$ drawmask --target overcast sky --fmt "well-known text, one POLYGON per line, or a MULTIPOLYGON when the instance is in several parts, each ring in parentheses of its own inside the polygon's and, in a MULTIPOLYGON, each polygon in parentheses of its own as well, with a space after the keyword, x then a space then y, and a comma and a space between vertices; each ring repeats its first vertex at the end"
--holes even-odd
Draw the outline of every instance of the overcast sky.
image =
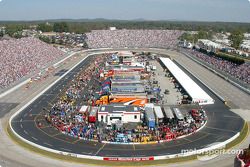
POLYGON ((250 0, 0 0, 0 20, 30 20, 53 19, 60 19, 64 18, 71 19, 75 19, 86 18, 91 19, 95 18, 118 19, 123 19, 127 20, 134 19, 159 20, 181 20, 204 21, 220 21, 243 22, 250 22, 250 0))

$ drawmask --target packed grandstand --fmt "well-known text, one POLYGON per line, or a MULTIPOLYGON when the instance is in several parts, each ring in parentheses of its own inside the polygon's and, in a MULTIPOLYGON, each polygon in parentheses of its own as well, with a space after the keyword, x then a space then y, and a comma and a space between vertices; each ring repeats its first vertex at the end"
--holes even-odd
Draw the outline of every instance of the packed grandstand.
MULTIPOLYGON (((74 73, 74 78, 66 83, 55 98, 48 102, 49 105, 38 114, 41 119, 35 120, 35 124, 42 131, 46 127, 56 130, 66 138, 69 136, 75 139, 114 144, 138 144, 167 142, 192 135, 203 128, 207 122, 207 116, 203 105, 212 105, 216 102, 197 84, 173 61, 167 56, 162 57, 160 55, 142 52, 119 51, 107 54, 95 55, 91 56, 91 63, 84 65, 80 72, 74 73), (166 97, 169 93, 168 89, 163 90, 161 82, 168 83, 174 87, 171 91, 171 96, 166 97), (156 79, 163 70, 162 77, 165 77, 164 81, 156 79), (171 97, 174 104, 167 103, 171 97), (174 92, 178 92, 180 96, 172 94, 174 92)), ((65 56, 64 52, 35 38, 20 38, 0 41, 0 90, 5 88, 30 75, 35 73, 39 73, 57 60, 61 59, 65 56)), ((156 48, 177 49, 178 39, 183 32, 176 30, 95 30, 87 34, 86 42, 89 48, 151 48, 156 48)), ((249 63, 236 64, 211 55, 202 53, 194 49, 186 49, 185 52, 211 65, 248 84, 250 83, 249 71, 250 67, 249 63)))
POLYGON ((146 48, 150 47, 163 48, 173 48, 177 46, 178 40, 182 33, 182 31, 176 30, 129 30, 123 29, 125 30, 94 30, 89 33, 85 34, 87 35, 87 43, 89 48, 121 48, 128 47, 133 48, 137 47, 141 48, 145 47, 146 48))
POLYGON ((193 50, 189 49, 186 49, 185 52, 198 58, 204 62, 205 62, 213 66, 218 69, 223 71, 236 78, 248 84, 250 83, 250 63, 248 62, 246 62, 242 64, 238 64, 225 60, 222 59, 212 55, 208 55, 200 52, 194 49, 193 50))
MULTIPOLYGON (((0 81, 0 89, 5 88, 26 76, 34 72, 38 73, 50 63, 62 57, 65 53, 35 38, 23 38, 21 39, 0 40, 0 56, 1 60, 0 65, 0 72, 1 76, 0 81)), ((128 30, 125 29, 121 30, 94 30, 89 33, 85 33, 87 37, 86 42, 89 48, 122 48, 126 47, 131 48, 148 48, 152 47, 161 48, 176 48, 179 38, 183 32, 178 30, 128 30)), ((245 63, 238 65, 226 60, 221 59, 217 57, 204 54, 198 51, 192 50, 185 50, 186 52, 191 54, 203 61, 212 65, 216 68, 221 70, 238 79, 248 84, 250 83, 250 67, 249 63, 245 63)))
POLYGON ((64 52, 61 51, 35 38, 23 38, 19 39, 15 39, 5 40, 0 41, 0 60, 1 58, 0 65, 0 89, 2 89, 17 81, 26 76, 32 73, 39 73, 41 69, 42 69, 52 62, 54 62, 63 56, 64 56, 64 52))
MULTIPOLYGON (((39 73, 39 69, 40 70, 50 63, 63 56, 64 54, 63 52, 35 38, 23 38, 19 39, 15 39, 5 40, 0 41, 0 56, 1 60, 0 65, 0 72, 1 76, 0 81, 0 88, 2 89, 10 85, 19 80, 23 77, 35 72, 39 73)), ((182 33, 181 31, 169 30, 119 30, 115 31, 105 30, 96 30, 89 33, 87 33, 87 43, 89 48, 104 48, 111 47, 115 48, 124 47, 159 47, 170 48, 175 47, 178 42, 178 38, 182 33)))

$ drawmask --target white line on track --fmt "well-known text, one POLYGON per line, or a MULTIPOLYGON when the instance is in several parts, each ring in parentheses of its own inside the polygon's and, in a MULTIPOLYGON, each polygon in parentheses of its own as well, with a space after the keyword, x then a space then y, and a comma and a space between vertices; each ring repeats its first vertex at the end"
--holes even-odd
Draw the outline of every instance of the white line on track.
POLYGON ((84 154, 89 154, 89 155, 93 153, 91 152, 80 152, 84 154))
POLYGON ((66 151, 72 151, 72 150, 64 148, 59 148, 66 151))
POLYGON ((236 132, 232 130, 223 129, 211 127, 206 126, 206 128, 211 129, 213 129, 223 131, 232 132, 236 132))
POLYGON ((44 142, 44 144, 52 147, 52 145, 48 143, 44 142))
POLYGON ((21 128, 23 128, 23 126, 24 125, 20 124, 21 128))
POLYGON ((43 94, 43 96, 49 96, 54 95, 56 94, 43 94))
POLYGON ((28 134, 28 133, 25 129, 24 132, 27 136, 28 134))
POLYGON ((30 137, 33 139, 37 141, 38 141, 38 139, 34 137, 30 137))
POLYGON ((96 152, 95 156, 96 155, 105 147, 106 143, 96 152))
POLYGON ((233 116, 225 115, 222 117, 226 117, 239 119, 241 117, 237 116, 233 116))
POLYGON ((104 156, 106 157, 110 156, 113 157, 118 157, 118 155, 107 154, 107 155, 104 156))

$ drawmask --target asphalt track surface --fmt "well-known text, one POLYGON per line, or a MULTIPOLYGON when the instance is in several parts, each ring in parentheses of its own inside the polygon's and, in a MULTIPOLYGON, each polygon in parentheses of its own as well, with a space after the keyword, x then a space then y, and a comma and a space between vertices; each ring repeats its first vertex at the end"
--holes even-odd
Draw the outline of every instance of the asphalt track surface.
MULTIPOLYGON (((22 137, 34 143, 53 149, 61 151, 86 155, 90 155, 108 157, 138 157, 153 156, 174 154, 179 153, 183 150, 191 150, 204 148, 216 143, 225 141, 233 136, 243 128, 244 121, 241 117, 230 111, 228 107, 216 96, 196 79, 190 75, 190 77, 215 100, 215 104, 202 107, 207 111, 208 121, 207 125, 200 131, 185 138, 179 139, 172 141, 158 144, 126 145, 106 144, 89 141, 80 140, 63 134, 49 125, 44 119, 42 112, 48 111, 62 89, 75 77, 73 76, 88 64, 92 62, 91 56, 86 59, 68 74, 25 109, 21 113, 15 117, 11 123, 14 130, 22 137), (42 122, 42 127, 38 127, 38 122, 42 122)), ((58 75, 61 75, 67 71, 63 71, 58 75)))

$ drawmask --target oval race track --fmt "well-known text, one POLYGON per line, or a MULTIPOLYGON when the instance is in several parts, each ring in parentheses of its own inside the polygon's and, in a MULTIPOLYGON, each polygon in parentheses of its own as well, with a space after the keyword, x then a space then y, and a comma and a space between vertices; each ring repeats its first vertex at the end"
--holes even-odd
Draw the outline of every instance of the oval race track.
MULTIPOLYGON (((93 62, 91 55, 81 63, 58 82, 52 87, 39 97, 12 120, 11 125, 14 131, 23 138, 39 145, 64 152, 68 152, 78 154, 108 157, 140 157, 166 155, 181 153, 182 150, 198 150, 210 146, 215 143, 222 142, 232 137, 239 132, 240 132, 244 124, 244 121, 241 117, 230 111, 228 107, 216 96, 207 88, 191 75, 187 73, 193 80, 215 100, 215 104, 203 107, 206 111, 208 117, 208 121, 205 127, 198 132, 187 137, 173 141, 158 144, 136 145, 127 145, 105 144, 96 142, 80 140, 63 134, 46 123, 41 113, 50 108, 53 99, 56 99, 61 90, 63 90, 65 85, 74 78, 74 75, 82 69, 86 64, 93 62), (43 127, 38 127, 38 122, 42 123, 43 127)), ((60 75, 62 75, 67 71, 63 71, 60 75)))

